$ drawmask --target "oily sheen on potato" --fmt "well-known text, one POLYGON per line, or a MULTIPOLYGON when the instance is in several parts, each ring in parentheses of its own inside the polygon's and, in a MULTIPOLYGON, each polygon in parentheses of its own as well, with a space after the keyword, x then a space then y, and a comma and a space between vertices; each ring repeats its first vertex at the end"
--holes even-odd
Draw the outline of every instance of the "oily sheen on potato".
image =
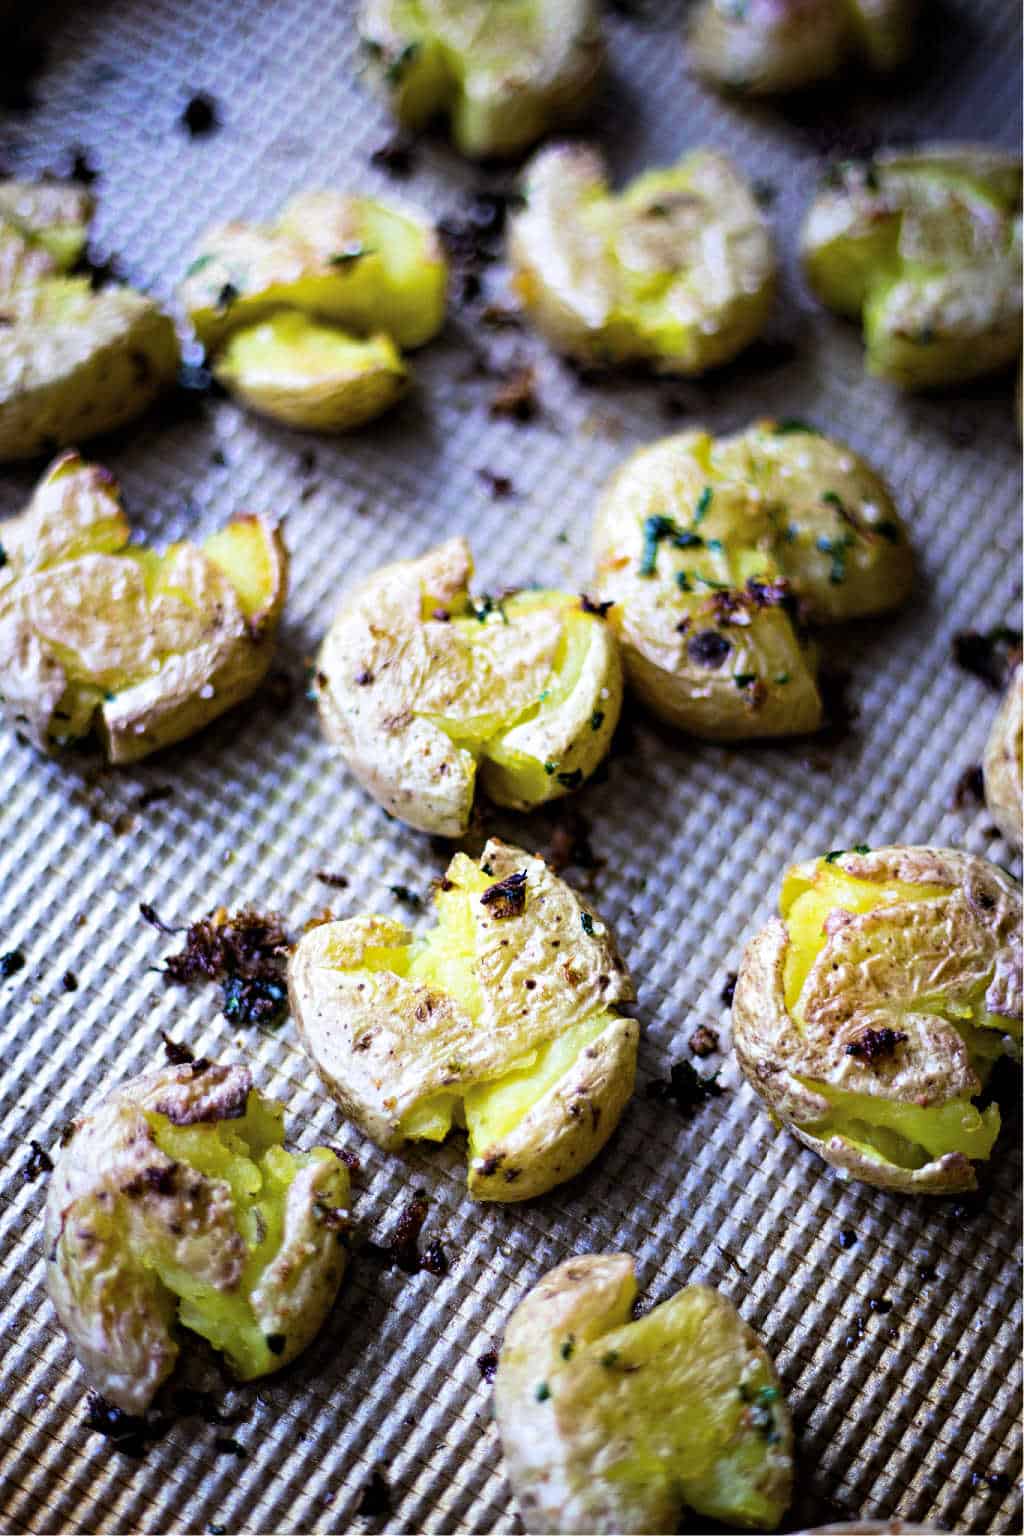
POLYGON ((1020 351, 1022 315, 1021 240, 1021 163, 1018 157, 985 148, 939 145, 878 155, 869 161, 847 161, 832 169, 811 205, 800 238, 807 280, 824 303, 841 314, 863 322, 867 372, 909 390, 939 388, 960 383, 1009 365, 1020 351))
POLYGON ((180 1355, 177 1325, 210 1341, 240 1378, 247 1381, 279 1369, 301 1352, 317 1333, 336 1295, 345 1267, 350 1179, 343 1163, 327 1147, 292 1155, 283 1146, 284 1108, 253 1089, 249 1068, 199 1061, 155 1069, 112 1090, 75 1120, 50 1182, 45 1221, 48 1290, 58 1317, 89 1378, 108 1402, 132 1414, 143 1414, 180 1355))
POLYGON ((864 617, 898 607, 909 594, 914 566, 906 533, 885 483, 852 449, 798 422, 764 421, 724 439, 696 429, 660 440, 634 453, 613 476, 597 509, 593 537, 598 596, 612 605, 608 616, 619 638, 629 683, 650 709, 689 734, 720 740, 799 734, 817 729, 823 720, 815 649, 808 641, 803 626, 864 617))
POLYGON ((514 1310, 507 1323, 495 1381, 495 1411, 507 1472, 527 1531, 539 1533, 643 1533, 676 1531, 685 1514, 758 1531, 775 1529, 790 1501, 793 1474, 793 1436, 789 1412, 776 1371, 764 1347, 725 1297, 705 1285, 689 1285, 636 1320, 631 1317, 637 1290, 632 1256, 590 1254, 569 1259, 545 1275, 514 1310))
POLYGON ((515 1201, 538 1195, 573 1176, 592 1160, 613 1131, 633 1090, 638 1034, 636 1023, 619 1010, 636 995, 608 928, 542 860, 492 838, 478 862, 456 853, 435 894, 436 928, 417 938, 395 919, 373 914, 319 925, 301 937, 289 964, 289 994, 300 1039, 324 1082, 349 1118, 386 1150, 410 1140, 442 1141, 456 1126, 468 1131, 469 1192, 476 1199, 515 1201))
POLYGON ((589 778, 607 754, 621 708, 622 678, 616 639, 599 607, 558 591, 529 589, 497 599, 471 596, 472 559, 467 541, 455 537, 419 558, 386 565, 346 595, 320 650, 313 680, 323 729, 355 777, 391 815, 434 835, 457 837, 467 830, 478 782, 494 802, 524 810, 571 792, 589 778))
POLYGON ((603 158, 589 146, 562 144, 543 149, 528 166, 524 178, 525 206, 510 220, 508 244, 515 291, 533 323, 561 353, 600 366, 642 362, 663 373, 696 375, 730 360, 761 334, 774 299, 776 262, 770 229, 749 185, 727 158, 711 150, 691 150, 676 165, 645 171, 618 194, 608 188, 603 158))
POLYGON ((1018 1053, 1021 1033, 1021 903, 1019 886, 1004 870, 977 856, 943 848, 895 847, 838 851, 790 868, 783 878, 779 914, 746 946, 733 1001, 734 1043, 740 1066, 774 1118, 846 1176, 905 1193, 945 1194, 976 1187, 975 1164, 990 1157, 1000 1126, 999 1108, 975 1104, 997 1057, 1018 1053))
POLYGON ((162 555, 133 543, 116 481, 108 471, 70 452, 53 461, 22 514, 0 524, 0 706, 9 722, 43 751, 54 751, 96 733, 111 763, 129 763, 188 736, 255 691, 270 665, 286 588, 287 556, 278 528, 255 516, 239 516, 200 545, 172 544, 162 555))
POLYGON ((416 133, 438 118, 447 119, 454 142, 462 153, 474 157, 512 155, 525 149, 553 128, 572 121, 590 104, 605 59, 598 8, 593 0, 363 0, 358 24, 365 70, 402 126, 416 133))
POLYGON ((0 180, 0 299, 4 310, 0 332, 0 462, 30 458, 114 429, 142 413, 173 380, 180 357, 173 322, 146 296, 119 283, 95 291, 86 277, 68 276, 84 253, 94 203, 87 190, 73 183, 27 183, 0 180))

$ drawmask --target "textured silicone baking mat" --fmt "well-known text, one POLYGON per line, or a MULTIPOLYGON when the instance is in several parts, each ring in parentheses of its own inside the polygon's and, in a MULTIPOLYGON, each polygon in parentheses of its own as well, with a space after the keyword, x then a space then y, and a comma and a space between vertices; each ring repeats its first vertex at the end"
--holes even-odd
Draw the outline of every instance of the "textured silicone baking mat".
MULTIPOLYGON (((46 762, 5 731, 0 739, 0 951, 21 950, 26 967, 0 986, 1 1248, 0 1527, 14 1531, 515 1531, 480 1359, 498 1344, 507 1311, 548 1266, 575 1252, 624 1248, 636 1254, 645 1295, 658 1299, 692 1278, 717 1284, 761 1333, 783 1372, 798 1423, 800 1495, 790 1518, 897 1515, 954 1530, 1020 1532, 1019 1120, 1010 1115, 981 1201, 920 1203, 844 1186, 819 1160, 773 1130, 725 1056, 722 1094, 686 1119, 646 1096, 702 1021, 728 1029, 720 994, 748 933, 771 912, 786 861, 859 842, 938 840, 1011 861, 982 808, 952 809, 955 783, 980 756, 995 698, 951 663, 954 631, 1014 621, 1019 608, 1019 477, 1011 382, 1002 379, 947 399, 905 400, 863 376, 857 333, 813 306, 792 263, 799 216, 825 159, 875 141, 941 137, 1019 143, 1020 14, 1005 0, 927 6, 925 57, 910 79, 888 92, 834 89, 785 108, 724 103, 686 77, 676 6, 609 12, 612 72, 593 123, 618 176, 702 142, 726 148, 765 189, 788 271, 770 344, 701 385, 585 384, 522 334, 484 335, 458 305, 444 337, 415 360, 418 390, 391 418, 350 440, 328 443, 287 433, 217 401, 188 414, 160 413, 96 451, 122 479, 135 525, 160 540, 211 527, 246 506, 283 516, 294 569, 275 687, 195 740, 133 771, 105 773, 93 759, 46 762), (600 484, 630 447, 687 421, 729 430, 764 412, 807 417, 865 450, 891 478, 920 555, 919 589, 906 615, 834 638, 851 672, 856 720, 838 739, 730 750, 687 743, 636 719, 601 782, 578 798, 599 864, 585 877, 639 979, 643 1033, 640 1087, 612 1144, 582 1179, 520 1209, 470 1205, 458 1147, 386 1157, 345 1126, 306 1065, 292 1031, 236 1034, 217 1010, 217 993, 169 990, 155 969, 168 943, 139 917, 140 901, 179 924, 219 904, 281 909, 296 928, 317 911, 399 910, 391 885, 423 893, 446 862, 438 845, 388 820, 331 760, 304 692, 304 670, 345 582, 460 529, 472 536, 482 585, 586 583, 590 513, 600 484), (134 1461, 86 1427, 83 1380, 45 1299, 39 1225, 46 1180, 25 1177, 30 1137, 53 1150, 60 1127, 94 1090, 154 1063, 163 1027, 207 1054, 249 1057, 303 1144, 325 1137, 359 1154, 358 1216, 370 1234, 386 1235, 416 1188, 430 1197, 426 1236, 442 1240, 448 1273, 407 1275, 367 1249, 354 1262, 327 1328, 299 1363, 262 1386, 227 1393, 239 1416, 229 1428, 186 1418, 134 1461), (496 380, 479 366, 478 351, 533 360, 540 412, 527 424, 488 415, 496 380), (390 1514, 356 1514, 375 1466, 390 1487, 390 1514), (317 880, 324 867, 348 875, 344 891, 317 880)), ((319 1, 99 0, 33 9, 47 56, 30 89, 35 109, 4 114, 0 158, 19 175, 66 167, 76 144, 100 172, 98 238, 131 278, 170 298, 197 234, 214 218, 270 215, 290 192, 320 183, 400 195, 440 216, 496 180, 431 142, 401 184, 370 162, 391 128, 358 81, 352 9, 319 1), (196 90, 216 98, 220 129, 192 139, 178 120, 196 90)), ((494 824, 530 848, 549 847, 559 817, 494 824)), ((0 475, 0 514, 16 511, 33 481, 28 471, 0 475)))

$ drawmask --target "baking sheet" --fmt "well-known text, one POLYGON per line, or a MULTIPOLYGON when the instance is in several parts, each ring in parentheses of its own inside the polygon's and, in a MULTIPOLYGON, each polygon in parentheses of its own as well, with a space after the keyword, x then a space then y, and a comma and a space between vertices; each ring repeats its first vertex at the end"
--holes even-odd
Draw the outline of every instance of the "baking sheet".
MULTIPOLYGON (((93 759, 47 763, 5 731, 0 739, 0 950, 22 950, 26 968, 0 986, 1 1528, 13 1531, 517 1530, 478 1358, 498 1345, 506 1312, 546 1268, 572 1253, 623 1248, 636 1254, 645 1295, 657 1300, 691 1279, 719 1285, 761 1334, 782 1371, 798 1423, 800 1492, 788 1528, 805 1518, 898 1515, 953 1530, 1020 1531, 1019 1118, 1006 1124, 983 1201, 919 1203, 845 1186, 817 1158, 773 1131, 726 1056, 723 1095, 686 1120, 645 1097, 700 1023, 728 1024, 719 994, 748 934, 772 911, 783 864, 829 848, 897 840, 949 842, 1011 863, 983 808, 951 809, 955 782, 980 757, 995 699, 949 660, 953 632, 1010 621, 1018 614, 1020 482, 1010 380, 996 380, 943 400, 902 399, 863 376, 857 332, 814 308, 792 264, 798 220, 824 158, 885 140, 938 137, 1020 143, 1020 12, 1002 0, 928 6, 924 59, 909 82, 889 92, 833 88, 788 107, 725 104, 685 76, 677 7, 652 3, 608 13, 613 71, 594 120, 618 176, 705 142, 724 148, 765 187, 788 268, 771 341, 704 384, 585 384, 522 334, 485 336, 457 309, 443 339, 415 359, 417 393, 385 422, 341 443, 302 438, 217 401, 191 415, 158 414, 97 450, 122 480, 136 527, 161 540, 209 529, 244 507, 284 515, 294 570, 275 687, 195 740, 129 772, 105 773, 93 759), (180 924, 219 904, 281 909, 296 928, 317 911, 399 910, 390 885, 422 892, 447 861, 437 845, 387 819, 331 760, 303 691, 305 669, 345 582, 460 530, 472 536, 482 587, 531 582, 585 586, 590 513, 600 484, 629 448, 682 422, 729 430, 764 412, 806 417, 847 438, 890 475, 920 558, 919 590, 908 614, 835 637, 851 669, 856 722, 836 740, 733 750, 687 743, 637 718, 625 733, 606 779, 578 797, 600 865, 587 878, 640 983, 641 1085, 612 1144, 580 1180, 520 1209, 469 1204, 459 1147, 387 1157, 345 1126, 304 1062, 290 1023, 273 1036, 235 1032, 217 1011, 217 993, 168 989, 155 969, 168 944, 138 916, 140 900, 180 924), (252 1057, 262 1087, 286 1100, 290 1130, 306 1146, 324 1137, 359 1154, 358 1214, 368 1233, 384 1238, 417 1187, 430 1196, 425 1236, 442 1240, 450 1272, 407 1276, 367 1249, 354 1263, 328 1326, 302 1360, 266 1384, 227 1393, 240 1417, 229 1429, 187 1418, 133 1461, 85 1427, 84 1382, 44 1296, 40 1220, 46 1180, 24 1177, 30 1137, 53 1149, 59 1128, 95 1089, 155 1062, 162 1028, 222 1058, 252 1057), (472 362, 478 348, 534 361, 541 412, 527 425, 488 417, 495 381, 472 362), (375 1466, 390 1486, 391 1515, 355 1512, 375 1466), (513 496, 496 501, 483 471, 510 478, 513 496), (347 891, 317 881, 322 868, 347 874, 347 891)), ((132 278, 170 298, 196 236, 215 218, 267 216, 307 184, 363 187, 443 214, 493 178, 464 165, 439 141, 419 148, 413 177, 397 183, 369 161, 391 132, 385 113, 357 84, 352 8, 313 1, 97 0, 37 9, 49 61, 34 82, 35 111, 4 114, 0 159, 18 175, 63 168, 77 143, 100 170, 97 238, 132 278), (177 120, 197 89, 218 102, 220 131, 191 139, 177 120)), ((529 847, 550 847, 558 815, 492 824, 529 847)), ((34 476, 0 474, 0 515, 17 510, 34 476)))

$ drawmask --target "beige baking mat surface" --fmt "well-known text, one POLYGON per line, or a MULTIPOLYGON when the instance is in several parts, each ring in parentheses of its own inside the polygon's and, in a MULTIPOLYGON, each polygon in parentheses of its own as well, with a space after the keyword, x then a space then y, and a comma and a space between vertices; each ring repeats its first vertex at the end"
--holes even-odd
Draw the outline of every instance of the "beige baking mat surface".
MULTIPOLYGON (((928 59, 913 82, 885 97, 826 91, 819 103, 784 109, 724 104, 685 77, 675 6, 608 15, 613 71, 596 123, 619 175, 705 142, 728 150, 765 187, 788 268, 772 342, 704 384, 586 386, 524 335, 487 336, 458 309, 443 339, 414 360, 419 389, 388 421, 338 444, 289 434, 218 401, 191 417, 156 416, 99 450, 123 482, 134 524, 159 540, 213 527, 243 507, 283 516, 294 569, 278 669, 293 681, 140 769, 104 774, 92 759, 48 763, 5 730, 0 738, 0 951, 22 950, 26 968, 0 986, 0 1247, 0 1528, 15 1531, 516 1531, 479 1358, 498 1345, 507 1311, 547 1268, 572 1253, 623 1248, 636 1254, 645 1295, 659 1299, 691 1279, 720 1286, 764 1338, 784 1377, 798 1424, 801 1497, 792 1518, 897 1515, 954 1530, 1019 1532, 1019 1119, 1006 1125, 981 1206, 914 1202, 845 1186, 816 1158, 773 1130, 726 1056, 724 1094, 687 1118, 645 1096, 701 1022, 728 1025, 719 994, 748 934, 771 912, 786 861, 858 842, 945 841, 1010 862, 983 809, 952 810, 954 785, 981 753, 995 698, 950 662, 953 631, 1014 621, 1019 607, 1019 471, 1010 382, 1001 379, 946 401, 902 399, 864 377, 856 331, 816 311, 792 265, 799 216, 825 157, 878 135, 1019 141, 1020 15, 1007 0, 963 0, 930 9, 928 59), (319 909, 399 911, 392 884, 423 892, 447 862, 439 846, 387 819, 330 758, 305 695, 304 669, 347 581, 460 530, 472 536, 482 585, 587 583, 590 514, 600 484, 630 447, 688 421, 730 430, 765 412, 804 417, 847 438, 890 476, 921 561, 913 610, 834 640, 850 666, 857 721, 839 741, 733 750, 695 745, 637 721, 602 781, 578 797, 599 860, 591 890, 638 978, 643 1036, 639 1089, 612 1144, 583 1178, 524 1208, 470 1205, 459 1147, 386 1157, 344 1124, 304 1063, 290 1022, 276 1034, 236 1033, 218 1012, 218 992, 168 989, 154 968, 170 945, 138 916, 140 901, 179 924, 221 903, 281 909, 296 928, 319 909), (228 1428, 186 1418, 134 1461, 85 1428, 85 1383, 45 1298, 39 1224, 46 1180, 24 1177, 30 1137, 53 1150, 60 1127, 94 1090, 155 1063, 163 1028, 208 1054, 249 1057, 303 1145, 326 1138, 359 1154, 358 1214, 369 1233, 385 1236, 416 1187, 430 1195, 426 1238, 441 1238, 450 1272, 409 1276, 366 1253, 355 1260, 329 1323, 302 1360, 264 1385, 227 1394, 241 1416, 228 1428), (474 347, 535 358, 540 412, 528 425, 488 417, 495 381, 472 366, 474 347), (375 1465, 390 1484, 392 1513, 369 1521, 355 1511, 375 1465), (510 479, 512 495, 496 501, 484 471, 510 479), (345 891, 317 882, 323 867, 349 876, 345 891)), ((369 162, 390 126, 357 81, 352 10, 318 1, 96 0, 43 15, 50 53, 34 112, 5 115, 0 157, 20 175, 60 165, 77 142, 100 168, 98 235, 133 279, 169 297, 200 231, 215 218, 270 215, 287 195, 312 183, 401 195, 440 216, 488 180, 437 143, 419 150, 413 177, 397 183, 369 162), (221 131, 191 140, 177 124, 184 102, 200 88, 218 100, 221 131)), ((493 823, 531 849, 549 846, 557 817, 493 823)), ((0 515, 17 509, 34 476, 0 475, 0 515)))

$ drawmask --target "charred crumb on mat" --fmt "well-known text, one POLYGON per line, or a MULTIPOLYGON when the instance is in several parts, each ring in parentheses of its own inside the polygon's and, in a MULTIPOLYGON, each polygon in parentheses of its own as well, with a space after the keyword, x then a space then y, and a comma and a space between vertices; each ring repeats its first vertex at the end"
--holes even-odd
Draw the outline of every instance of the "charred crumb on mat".
POLYGON ((720 992, 720 998, 723 1006, 732 1009, 738 977, 737 971, 731 971, 727 974, 720 992))
POLYGON ((701 1024, 691 1034, 688 1042, 690 1051, 698 1057, 703 1059, 717 1052, 719 1048, 719 1037, 717 1031, 707 1025, 701 1024))
POLYGON ((362 1518, 370 1519, 390 1515, 392 1511, 391 1489, 379 1466, 374 1466, 367 1482, 360 1491, 356 1505, 356 1514, 362 1518))
POLYGON ((192 1065, 195 1061, 195 1054, 186 1044, 176 1041, 161 1029, 160 1033, 165 1055, 170 1063, 174 1065, 192 1065))
POLYGON ((174 794, 174 787, 165 783, 149 787, 142 791, 135 803, 137 810, 145 810, 156 804, 169 800, 174 794))
POLYGON ((228 1454, 240 1459, 246 1459, 248 1452, 234 1437, 216 1436, 213 1443, 215 1451, 219 1454, 228 1454))
POLYGON ((963 771, 957 781, 952 798, 952 809, 959 810, 984 803, 984 778, 981 764, 972 764, 963 771))
POLYGON ((370 161, 374 167, 397 179, 404 179, 411 175, 416 167, 417 149, 415 140, 409 135, 397 132, 371 152, 370 161))
POLYGON ((499 1359, 497 1351, 491 1350, 478 1357, 476 1361, 477 1366, 484 1381, 489 1384, 493 1383, 498 1369, 499 1359))
POLYGON ((130 1414, 110 1403, 97 1391, 91 1389, 87 1392, 85 1424, 88 1430, 102 1435, 110 1441, 114 1448, 133 1459, 141 1459, 145 1455, 150 1443, 164 1435, 169 1423, 163 1419, 142 1417, 130 1414))
POLYGON ((1009 1474, 1004 1471, 1000 1471, 984 1473, 972 1472, 970 1478, 972 1488, 985 1488, 1001 1497, 1005 1496, 1013 1486, 1013 1482, 1009 1474))
POLYGON ((70 993, 77 991, 79 987, 79 982, 75 972, 68 970, 62 974, 61 981, 62 988, 65 992, 70 993))
POLYGON ((405 1274, 416 1275, 423 1270, 436 1275, 447 1273, 447 1257, 439 1240, 432 1240, 425 1253, 421 1255, 419 1247, 420 1236, 429 1211, 429 1201, 425 1190, 417 1189, 411 1199, 401 1210, 391 1236, 383 1242, 372 1241, 366 1245, 370 1252, 379 1256, 386 1266, 400 1268, 405 1274), (429 1256, 431 1267, 425 1262, 429 1256))
POLYGON ((506 475, 497 473, 486 466, 477 469, 477 475, 488 487, 494 500, 506 500, 516 495, 515 488, 511 478, 506 475))
MULTIPOLYGON (((171 984, 191 984, 209 980, 221 982, 223 1013, 229 1022, 273 1028, 282 1023, 288 1008, 285 978, 290 939, 279 913, 262 914, 248 907, 233 914, 221 907, 188 927, 183 950, 165 959, 164 978, 171 984)), ((154 915, 151 908, 142 915, 152 922, 154 915)))
POLYGON ((0 954, 0 981, 6 980, 17 974, 25 968, 26 960, 23 952, 17 948, 0 954))
POLYGON ((53 1171, 54 1163, 47 1152, 37 1140, 31 1139, 29 1143, 30 1152, 22 1168, 22 1176, 24 1181, 28 1182, 53 1171))
POLYGON ((529 364, 514 364, 503 376, 489 403, 489 413, 492 418, 506 418, 522 423, 532 420, 539 412, 539 399, 537 394, 535 369, 529 364))
POLYGON ((858 1236, 851 1228, 843 1228, 838 1232, 837 1241, 840 1249, 847 1251, 856 1245, 859 1240, 858 1236))
POLYGON ((350 883, 347 875, 325 869, 316 870, 316 879, 321 883, 333 889, 346 889, 350 883))
POLYGON ((402 884, 391 884, 388 888, 395 899, 414 910, 422 909, 423 903, 423 897, 410 888, 402 884))
POLYGON ((179 122, 191 138, 208 136, 223 125, 217 100, 208 92, 198 91, 190 97, 181 113, 179 122))
POLYGON ((960 631, 953 636, 953 658, 959 667, 982 680, 994 691, 1002 692, 1008 684, 1022 656, 1022 631, 1006 626, 997 626, 987 631, 960 631))
POLYGON ((590 598, 588 594, 582 593, 580 597, 580 610, 585 614, 591 615, 603 620, 606 619, 608 613, 615 604, 615 600, 597 601, 590 598))
POLYGON ((697 1109, 711 1099, 721 1097, 725 1090, 718 1080, 719 1071, 706 1076, 699 1074, 689 1062, 681 1061, 670 1066, 669 1080, 658 1079, 648 1083, 646 1093, 648 1098, 660 1103, 671 1103, 681 1113, 685 1115, 697 1109))

